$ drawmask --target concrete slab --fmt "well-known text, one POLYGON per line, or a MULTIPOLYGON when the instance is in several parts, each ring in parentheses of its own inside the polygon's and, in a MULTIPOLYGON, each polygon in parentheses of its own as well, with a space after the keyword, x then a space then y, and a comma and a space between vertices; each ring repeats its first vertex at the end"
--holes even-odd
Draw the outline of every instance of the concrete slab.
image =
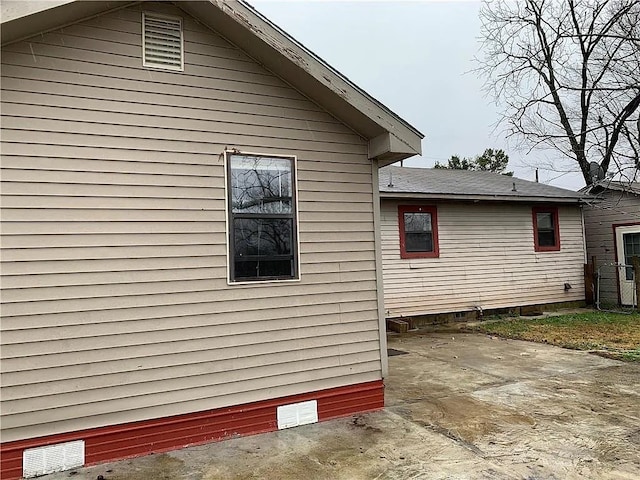
POLYGON ((104 480, 189 479, 455 479, 568 479, 579 478, 640 479, 640 365, 625 363, 546 345, 500 339, 478 334, 429 333, 389 336, 389 347, 407 353, 390 357, 390 375, 386 382, 386 409, 382 411, 266 434, 243 438, 46 476, 46 480, 76 479, 95 480, 101 475, 104 480))
POLYGON ((433 333, 428 335, 396 336, 389 340, 390 347, 411 352, 393 359, 388 386, 388 411, 404 411, 403 417, 440 430, 453 440, 472 449, 478 456, 495 462, 518 478, 640 478, 640 365, 619 362, 584 353, 536 343, 500 339, 496 337, 474 334, 433 333), (427 370, 415 372, 417 364, 427 370))

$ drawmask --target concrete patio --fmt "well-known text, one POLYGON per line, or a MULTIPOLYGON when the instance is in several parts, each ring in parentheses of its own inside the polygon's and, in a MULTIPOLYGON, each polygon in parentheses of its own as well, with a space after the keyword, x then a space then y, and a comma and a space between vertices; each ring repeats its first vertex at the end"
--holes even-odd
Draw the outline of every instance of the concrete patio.
POLYGON ((206 479, 569 479, 577 478, 640 479, 640 364, 625 363, 547 345, 501 339, 479 334, 423 333, 389 336, 390 374, 386 382, 386 410, 272 433, 242 438, 155 455, 49 475, 44 479, 119 480, 206 479))

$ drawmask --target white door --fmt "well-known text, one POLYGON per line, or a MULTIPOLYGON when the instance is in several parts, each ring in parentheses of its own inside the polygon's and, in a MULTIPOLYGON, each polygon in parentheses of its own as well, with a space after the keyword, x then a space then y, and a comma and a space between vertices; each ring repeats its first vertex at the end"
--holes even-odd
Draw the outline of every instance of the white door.
POLYGON ((617 263, 627 265, 625 268, 619 268, 619 287, 621 304, 633 306, 637 305, 636 291, 631 257, 640 256, 640 225, 633 225, 631 226, 620 226, 615 228, 617 259, 617 263))

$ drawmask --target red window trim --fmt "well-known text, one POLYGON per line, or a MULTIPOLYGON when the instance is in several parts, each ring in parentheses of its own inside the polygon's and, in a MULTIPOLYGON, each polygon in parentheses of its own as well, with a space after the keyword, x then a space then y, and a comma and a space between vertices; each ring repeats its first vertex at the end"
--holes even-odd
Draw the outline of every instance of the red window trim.
POLYGON ((559 251, 561 248, 560 239, 558 207, 541 206, 532 208, 533 231, 535 251, 540 252, 559 251), (553 218, 554 230, 554 234, 556 243, 552 246, 540 246, 538 242, 538 235, 537 214, 540 213, 551 213, 553 218))
POLYGON ((398 205, 398 219, 400 243, 400 255, 402 259, 421 258, 439 258, 439 253, 438 231, 437 210, 437 206, 417 205, 398 205), (406 248, 404 218, 404 213, 430 213, 431 217, 433 242, 433 251, 429 252, 407 252, 406 248))

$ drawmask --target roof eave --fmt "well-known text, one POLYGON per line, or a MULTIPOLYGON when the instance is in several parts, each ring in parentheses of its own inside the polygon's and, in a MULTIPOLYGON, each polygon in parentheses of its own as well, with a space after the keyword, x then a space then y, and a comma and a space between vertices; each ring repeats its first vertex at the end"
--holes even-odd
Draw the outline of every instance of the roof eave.
POLYGON ((46 32, 113 10, 127 7, 128 5, 140 3, 136 1, 112 0, 79 1, 75 0, 52 0, 48 2, 37 2, 5 1, 3 7, 3 15, 1 20, 0 39, 2 46, 25 39, 42 32, 46 32))
POLYGON ((244 1, 210 0, 208 2, 186 1, 175 3, 181 8, 224 36, 228 40, 246 52, 273 73, 286 80, 289 84, 357 132, 369 142, 369 158, 376 159, 383 166, 421 153, 421 141, 424 135, 354 84, 267 19, 244 1))
MULTIPOLYGON (((177 6, 223 36, 244 51, 270 71, 284 79, 293 87, 351 128, 369 142, 369 158, 378 160, 380 167, 421 153, 421 141, 424 135, 316 56, 267 19, 244 1, 209 0, 205 1, 185 1, 173 2, 177 6)), ((119 0, 87 2, 60 0, 31 11, 21 7, 22 14, 6 15, 2 18, 1 40, 3 45, 24 39, 39 33, 56 29, 111 10, 125 7, 139 2, 119 0)))
POLYGON ((421 153, 421 138, 417 137, 413 139, 413 144, 406 143, 411 139, 402 140, 390 132, 385 132, 369 141, 368 150, 369 158, 378 160, 378 166, 383 167, 397 162, 421 153))
POLYGON ((508 202, 531 203, 548 203, 579 204, 583 203, 586 198, 580 197, 572 197, 568 198, 562 197, 519 196, 503 195, 472 195, 425 193, 403 192, 390 192, 380 191, 380 197, 387 199, 404 199, 427 200, 450 201, 493 202, 508 202))
POLYGON ((640 195, 640 190, 631 186, 627 186, 618 183, 608 182, 601 181, 591 185, 587 185, 578 191, 586 193, 593 195, 599 195, 606 191, 614 191, 619 192, 626 193, 638 196, 640 195))

